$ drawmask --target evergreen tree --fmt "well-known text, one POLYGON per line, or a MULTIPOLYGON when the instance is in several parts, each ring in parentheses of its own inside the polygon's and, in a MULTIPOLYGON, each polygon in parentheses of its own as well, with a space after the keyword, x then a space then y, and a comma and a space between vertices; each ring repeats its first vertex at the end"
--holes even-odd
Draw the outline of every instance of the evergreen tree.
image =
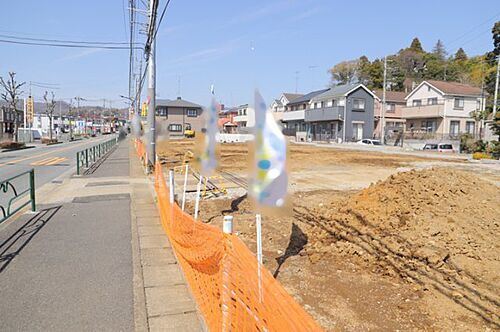
POLYGON ((447 53, 445 48, 443 42, 439 39, 433 49, 432 53, 434 54, 440 59, 444 61, 446 58, 447 53))
POLYGON ((412 42, 409 49, 415 52, 421 53, 425 52, 424 51, 420 42, 418 38, 416 36, 412 41, 412 42))
POLYGON ((456 61, 467 61, 468 58, 465 52, 462 48, 459 48, 455 54, 454 59, 456 61))

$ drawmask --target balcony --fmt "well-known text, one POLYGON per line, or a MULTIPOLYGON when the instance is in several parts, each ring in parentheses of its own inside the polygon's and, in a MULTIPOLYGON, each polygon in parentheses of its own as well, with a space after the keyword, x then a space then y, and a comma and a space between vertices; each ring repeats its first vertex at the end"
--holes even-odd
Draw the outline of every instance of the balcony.
POLYGON ((305 113, 305 121, 307 122, 326 121, 343 120, 344 106, 336 106, 334 107, 326 107, 318 109, 308 109, 305 113))
POLYGON ((444 116, 444 110, 445 104, 435 104, 433 105, 412 106, 408 107, 408 106, 402 108, 402 118, 410 119, 425 118, 440 118, 444 116))
POLYGON ((300 120, 304 120, 304 110, 299 110, 297 111, 287 111, 283 112, 283 114, 282 121, 286 122, 287 121, 293 121, 300 120))

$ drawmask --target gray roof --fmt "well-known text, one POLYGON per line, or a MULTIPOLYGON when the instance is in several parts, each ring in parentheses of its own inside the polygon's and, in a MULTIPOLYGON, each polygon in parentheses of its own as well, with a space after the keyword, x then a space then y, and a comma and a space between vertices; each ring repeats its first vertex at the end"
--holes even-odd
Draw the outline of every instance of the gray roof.
POLYGON ((302 96, 289 101, 288 105, 300 104, 301 103, 307 102, 312 99, 312 98, 329 90, 331 89, 324 89, 320 90, 314 91, 302 96))
POLYGON ((156 106, 172 107, 187 108, 202 108, 202 106, 182 99, 177 98, 179 99, 172 100, 166 99, 157 99, 156 102, 156 106))
POLYGON ((355 84, 337 85, 320 94, 315 95, 312 99, 319 100, 328 99, 343 96, 348 92, 358 87, 362 86, 361 84, 357 83, 355 84))

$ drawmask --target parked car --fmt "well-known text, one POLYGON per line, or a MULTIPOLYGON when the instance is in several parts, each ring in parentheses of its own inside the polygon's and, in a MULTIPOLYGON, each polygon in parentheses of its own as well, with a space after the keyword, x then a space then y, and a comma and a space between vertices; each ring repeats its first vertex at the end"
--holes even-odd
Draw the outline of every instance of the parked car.
POLYGON ((378 146, 382 145, 380 141, 379 140, 367 139, 363 139, 357 142, 359 144, 365 145, 378 146))
POLYGON ((448 143, 427 143, 423 148, 423 150, 427 151, 446 152, 456 152, 452 144, 448 143))

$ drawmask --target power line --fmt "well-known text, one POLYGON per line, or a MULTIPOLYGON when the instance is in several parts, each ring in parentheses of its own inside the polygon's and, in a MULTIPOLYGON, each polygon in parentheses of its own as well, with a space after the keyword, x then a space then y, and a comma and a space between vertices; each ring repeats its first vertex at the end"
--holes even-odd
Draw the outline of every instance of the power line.
POLYGON ((60 43, 77 44, 85 44, 108 45, 125 45, 129 44, 129 41, 125 42, 103 41, 79 41, 71 40, 49 39, 38 38, 22 37, 14 36, 10 35, 0 34, 0 37, 5 38, 17 40, 25 40, 29 41, 46 42, 60 43))
POLYGON ((448 47, 450 44, 452 45, 457 41, 461 39, 469 34, 478 28, 484 25, 489 22, 493 19, 500 15, 500 12, 498 12, 498 13, 477 25, 472 28, 458 37, 449 42, 448 43, 448 47))
POLYGON ((155 39, 160 26, 167 9, 171 0, 168 0, 167 3, 166 3, 161 15, 160 14, 160 19, 159 19, 157 27, 153 37, 153 41, 155 39))
MULTIPOLYGON (((129 46, 112 46, 82 45, 65 44, 45 43, 25 42, 9 40, 0 39, 0 42, 14 44, 28 45, 37 46, 61 47, 72 48, 78 48, 97 49, 120 50, 129 50, 129 46)), ((135 49, 141 49, 143 48, 137 47, 132 47, 135 49)))

